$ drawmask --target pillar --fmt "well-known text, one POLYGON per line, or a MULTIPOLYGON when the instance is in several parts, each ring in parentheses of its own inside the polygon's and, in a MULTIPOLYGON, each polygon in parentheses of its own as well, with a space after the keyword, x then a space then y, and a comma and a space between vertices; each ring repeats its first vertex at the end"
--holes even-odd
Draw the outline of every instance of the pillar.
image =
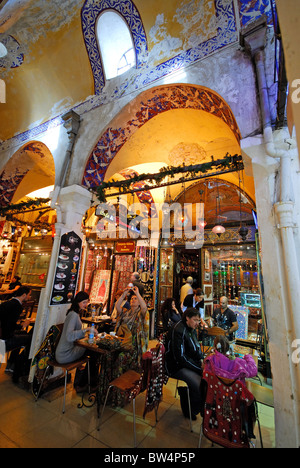
MULTIPOLYGON (((56 205, 57 212, 59 221, 56 225, 56 230, 48 273, 46 286, 41 293, 34 333, 31 346, 30 357, 33 357, 39 348, 48 331, 52 325, 64 322, 69 305, 65 305, 49 306, 59 252, 61 236, 68 232, 73 231, 82 238, 81 227, 83 218, 86 212, 90 207, 91 201, 91 195, 88 190, 80 186, 74 185, 61 189, 56 205)), ((33 376, 33 372, 31 372, 29 381, 32 382, 33 376)))

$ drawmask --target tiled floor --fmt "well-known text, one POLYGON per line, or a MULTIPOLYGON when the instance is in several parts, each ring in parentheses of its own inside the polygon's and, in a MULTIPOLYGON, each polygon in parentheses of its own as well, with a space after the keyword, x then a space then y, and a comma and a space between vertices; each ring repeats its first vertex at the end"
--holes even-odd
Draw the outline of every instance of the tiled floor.
MULTIPOLYGON (((11 380, 11 376, 4 373, 4 365, 0 371, 0 448, 128 448, 133 447, 132 404, 118 410, 106 409, 100 431, 97 431, 97 424, 96 407, 80 409, 76 408, 81 399, 73 390, 67 394, 66 414, 62 415, 62 397, 50 402, 42 398, 36 403, 31 393, 13 384, 11 380)), ((174 399, 175 387, 175 380, 169 380, 164 392, 163 400, 159 408, 158 416, 159 420, 155 426, 154 413, 149 413, 143 421, 142 415, 145 396, 141 395, 137 398, 137 442, 139 448, 197 448, 200 428, 200 416, 193 426, 194 432, 190 433, 188 420, 183 418, 180 407, 179 399, 174 399)), ((272 409, 259 405, 260 420, 262 428, 264 448, 275 448, 274 413, 272 409)), ((210 448, 211 443, 204 438, 201 447, 210 448)), ((257 448, 260 440, 257 436, 257 448)))

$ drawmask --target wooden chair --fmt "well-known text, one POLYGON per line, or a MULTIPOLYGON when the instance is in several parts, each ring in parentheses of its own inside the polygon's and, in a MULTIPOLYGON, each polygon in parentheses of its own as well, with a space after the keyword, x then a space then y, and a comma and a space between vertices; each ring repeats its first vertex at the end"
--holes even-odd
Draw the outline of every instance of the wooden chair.
MULTIPOLYGON (((133 408, 133 418, 134 440, 134 449, 137 445, 136 432, 136 410, 135 401, 137 396, 144 391, 148 392, 149 388, 149 378, 151 371, 151 365, 145 365, 147 354, 149 359, 149 352, 143 354, 143 370, 141 373, 131 370, 129 370, 117 378, 111 381, 107 391, 97 430, 100 430, 101 423, 111 388, 116 388, 128 396, 128 403, 132 400, 133 408)), ((164 359, 164 348, 163 344, 159 344, 150 350, 153 355, 161 353, 164 359)), ((158 399, 154 405, 152 405, 150 410, 155 409, 155 413, 156 423, 158 420, 157 415, 160 399, 158 399)), ((144 416, 147 410, 145 408, 144 416)), ((147 400, 147 393, 146 398, 147 400)))
MULTIPOLYGON (((37 401, 40 395, 40 393, 47 375, 50 372, 51 368, 59 368, 63 370, 65 378, 64 381, 64 391, 63 408, 62 412, 64 415, 65 411, 66 395, 68 376, 70 372, 81 367, 85 364, 88 366, 88 390, 90 394, 90 375, 89 358, 88 356, 82 357, 82 358, 67 364, 61 364, 57 362, 54 358, 55 354, 55 350, 54 348, 52 357, 47 361, 47 365, 42 378, 41 382, 35 401, 37 401)), ((56 345, 58 344, 63 327, 63 323, 56 326, 60 329, 60 334, 56 341, 56 345)))
POLYGON ((215 327, 207 328, 206 331, 207 335, 210 336, 225 336, 226 331, 220 327, 214 326, 215 327))

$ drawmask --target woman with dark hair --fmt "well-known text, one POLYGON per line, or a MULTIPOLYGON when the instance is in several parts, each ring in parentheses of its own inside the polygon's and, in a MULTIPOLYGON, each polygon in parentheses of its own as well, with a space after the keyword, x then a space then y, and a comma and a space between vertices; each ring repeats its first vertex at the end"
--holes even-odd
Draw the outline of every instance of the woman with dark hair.
MULTIPOLYGON (((189 388, 191 404, 192 419, 196 420, 196 415, 200 412, 201 406, 200 387, 202 372, 202 352, 197 337, 196 331, 200 322, 200 315, 199 310, 193 308, 189 308, 183 313, 182 320, 175 324, 173 328, 169 330, 166 340, 166 347, 165 362, 167 374, 173 378, 181 380, 186 382, 189 388)), ((187 393, 185 387, 181 387, 179 391, 182 411, 185 417, 189 417, 188 410, 187 393)))
POLYGON ((175 300, 174 298, 167 298, 163 304, 161 309, 163 324, 163 328, 164 332, 169 331, 167 330, 173 326, 173 325, 181 320, 181 315, 177 309, 176 307, 175 300))
MULTIPOLYGON (((83 329, 81 319, 81 315, 88 305, 89 299, 89 295, 83 291, 79 291, 75 297, 67 314, 63 329, 56 351, 55 356, 58 363, 63 364, 70 363, 81 358, 86 353, 85 349, 75 345, 74 342, 84 337, 86 333, 91 331, 91 328, 87 328, 83 329)), ((82 376, 82 378, 78 384, 77 392, 84 386, 83 382, 88 380, 86 371, 82 376)), ((95 376, 95 372, 91 370, 91 381, 95 376)), ((74 386, 76 387, 76 381, 80 380, 75 376, 74 386)), ((92 386, 96 384, 96 382, 91 382, 92 386)), ((95 331, 96 335, 97 331, 95 331)))

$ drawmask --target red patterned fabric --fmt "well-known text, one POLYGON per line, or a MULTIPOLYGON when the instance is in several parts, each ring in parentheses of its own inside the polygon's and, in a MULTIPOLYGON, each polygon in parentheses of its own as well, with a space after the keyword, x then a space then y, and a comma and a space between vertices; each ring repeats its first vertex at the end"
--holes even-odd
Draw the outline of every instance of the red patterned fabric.
POLYGON ((163 344, 159 344, 156 348, 153 348, 144 353, 142 362, 143 368, 143 387, 146 391, 145 405, 144 409, 143 418, 149 412, 158 407, 163 393, 163 385, 167 383, 168 378, 165 374, 164 358, 165 352, 165 348, 163 344))
POLYGON ((253 403, 254 397, 242 383, 238 380, 227 383, 222 379, 213 374, 204 371, 203 378, 207 384, 207 390, 204 409, 203 420, 203 434, 210 440, 227 448, 249 448, 249 441, 246 430, 248 409, 246 408, 253 403))

